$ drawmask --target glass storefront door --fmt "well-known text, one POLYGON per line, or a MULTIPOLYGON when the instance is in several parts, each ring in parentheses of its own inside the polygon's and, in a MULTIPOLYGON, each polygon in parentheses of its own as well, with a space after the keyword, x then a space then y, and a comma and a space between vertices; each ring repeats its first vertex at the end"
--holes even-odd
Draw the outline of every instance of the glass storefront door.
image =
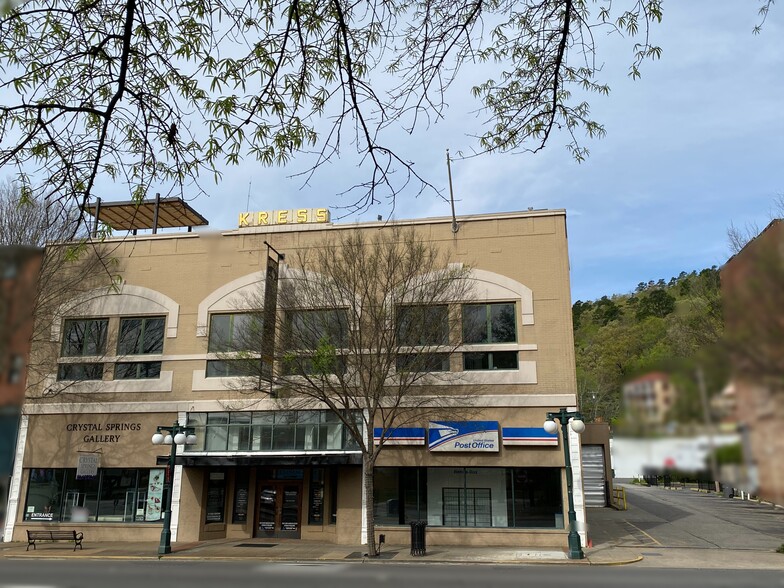
POLYGON ((296 481, 273 481, 260 483, 258 494, 258 519, 256 537, 287 538, 300 538, 301 524, 302 484, 296 481))

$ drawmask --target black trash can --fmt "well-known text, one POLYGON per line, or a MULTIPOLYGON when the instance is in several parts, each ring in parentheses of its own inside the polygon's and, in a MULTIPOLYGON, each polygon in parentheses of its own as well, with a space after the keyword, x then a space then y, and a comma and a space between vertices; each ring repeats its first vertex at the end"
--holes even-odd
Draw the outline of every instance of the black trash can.
POLYGON ((422 556, 426 555, 426 533, 427 521, 413 521, 410 523, 411 527, 411 556, 422 556))

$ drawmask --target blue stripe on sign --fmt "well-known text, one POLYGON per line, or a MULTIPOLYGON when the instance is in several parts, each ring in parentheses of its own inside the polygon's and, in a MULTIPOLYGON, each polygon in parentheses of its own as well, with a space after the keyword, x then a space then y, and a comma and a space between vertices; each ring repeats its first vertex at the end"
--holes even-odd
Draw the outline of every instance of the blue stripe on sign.
POLYGON ((557 433, 549 433, 540 427, 506 427, 502 429, 502 437, 504 442, 517 441, 524 441, 533 444, 557 444, 558 438, 557 433))
POLYGON ((385 433, 382 428, 374 428, 374 440, 380 440, 383 432, 386 441, 413 440, 418 441, 424 441, 425 437, 425 428, 409 428, 401 427, 397 428, 387 429, 385 433))

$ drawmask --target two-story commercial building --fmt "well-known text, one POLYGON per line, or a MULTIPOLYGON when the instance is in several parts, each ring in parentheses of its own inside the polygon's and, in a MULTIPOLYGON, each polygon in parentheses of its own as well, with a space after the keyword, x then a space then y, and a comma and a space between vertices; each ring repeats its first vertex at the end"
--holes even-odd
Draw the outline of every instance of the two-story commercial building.
MULTIPOLYGON (((284 537, 357 545, 364 539, 364 509, 372 500, 376 530, 386 534, 388 543, 407 543, 410 520, 426 520, 429 544, 566 546, 567 492, 562 439, 543 430, 546 412, 577 406, 565 211, 545 210, 477 215, 449 218, 342 224, 329 222, 328 211, 322 209, 242 213, 236 230, 141 234, 105 241, 117 260, 115 288, 103 287, 63 302, 58 313, 37 320, 50 322, 50 337, 32 352, 52 355, 50 377, 30 392, 21 422, 5 540, 20 540, 30 528, 78 528, 93 540, 157 540, 160 530, 166 448, 150 443, 158 428, 177 422, 195 427, 196 444, 179 447, 173 477, 172 531, 174 541, 284 537), (475 295, 470 301, 451 300, 444 321, 480 317, 483 335, 462 340, 436 369, 460 375, 438 388, 449 396, 471 391, 471 416, 462 420, 421 422, 391 434, 376 464, 374 497, 362 493, 362 458, 344 424, 326 407, 291 408, 272 395, 243 393, 241 381, 218 350, 244 320, 243 294, 265 287, 268 244, 284 254, 279 279, 296 270, 297 252, 320 246, 328 236, 346 232, 380 233, 394 226, 413 231, 452 262, 468 268, 475 295)), ((580 446, 576 434, 571 445, 577 519, 584 522, 580 446)), ((460 325, 448 325, 460 337, 460 325)))

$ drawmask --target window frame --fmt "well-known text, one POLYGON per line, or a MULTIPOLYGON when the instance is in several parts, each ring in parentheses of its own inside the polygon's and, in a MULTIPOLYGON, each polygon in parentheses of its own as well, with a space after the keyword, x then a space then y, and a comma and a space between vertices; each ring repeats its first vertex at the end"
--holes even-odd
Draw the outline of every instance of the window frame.
POLYGON ((105 355, 108 343, 109 323, 109 317, 90 317, 88 318, 71 318, 65 319, 63 323, 61 344, 59 358, 84 357, 99 357, 105 355), (69 327, 79 323, 99 325, 102 333, 98 332, 100 337, 95 343, 95 349, 96 353, 86 353, 87 341, 87 328, 85 328, 84 340, 80 344, 80 348, 78 353, 70 353, 73 344, 69 339, 69 327))
POLYGON ((263 333, 263 317, 262 313, 247 310, 239 312, 218 312, 209 314, 209 323, 207 335, 207 349, 208 353, 227 353, 243 351, 260 353, 261 350, 248 349, 240 348, 237 344, 238 325, 236 325, 237 317, 249 317, 252 326, 254 322, 258 324, 252 328, 258 331, 259 335, 263 333), (214 321, 220 317, 229 317, 228 334, 228 340, 224 342, 218 341, 215 332, 217 328, 214 321))
POLYGON ((396 339, 398 346, 405 347, 436 347, 449 345, 450 331, 450 313, 448 304, 434 304, 430 305, 420 304, 409 304, 396 306, 395 317, 396 339), (422 316, 414 316, 413 321, 432 323, 439 326, 439 332, 427 330, 418 332, 419 336, 415 342, 410 336, 418 333, 407 333, 405 328, 406 322, 413 319, 404 316, 410 312, 421 312, 422 316), (444 316, 432 316, 437 313, 444 316), (440 332, 442 326, 444 332, 440 332), (431 333, 434 337, 428 337, 431 333))
POLYGON ((518 336, 517 305, 517 301, 494 301, 496 302, 476 303, 463 304, 461 308, 462 330, 462 343, 465 345, 500 345, 518 343, 518 336), (511 340, 494 340, 493 317, 493 309, 502 307, 511 305, 513 318, 514 335, 511 340), (478 340, 468 340, 471 338, 467 334, 467 330, 466 309, 485 307, 485 311, 484 328, 484 335, 478 340))
POLYGON ((166 317, 161 315, 151 315, 149 316, 134 316, 120 317, 117 341, 117 355, 122 357, 144 355, 163 355, 164 341, 166 337, 166 317), (147 332, 147 323, 151 321, 161 321, 162 325, 161 327, 160 350, 144 351, 145 343, 144 339, 147 332), (126 350, 122 348, 124 342, 123 329, 123 325, 131 321, 141 321, 139 337, 136 341, 136 349, 130 350, 126 350))

